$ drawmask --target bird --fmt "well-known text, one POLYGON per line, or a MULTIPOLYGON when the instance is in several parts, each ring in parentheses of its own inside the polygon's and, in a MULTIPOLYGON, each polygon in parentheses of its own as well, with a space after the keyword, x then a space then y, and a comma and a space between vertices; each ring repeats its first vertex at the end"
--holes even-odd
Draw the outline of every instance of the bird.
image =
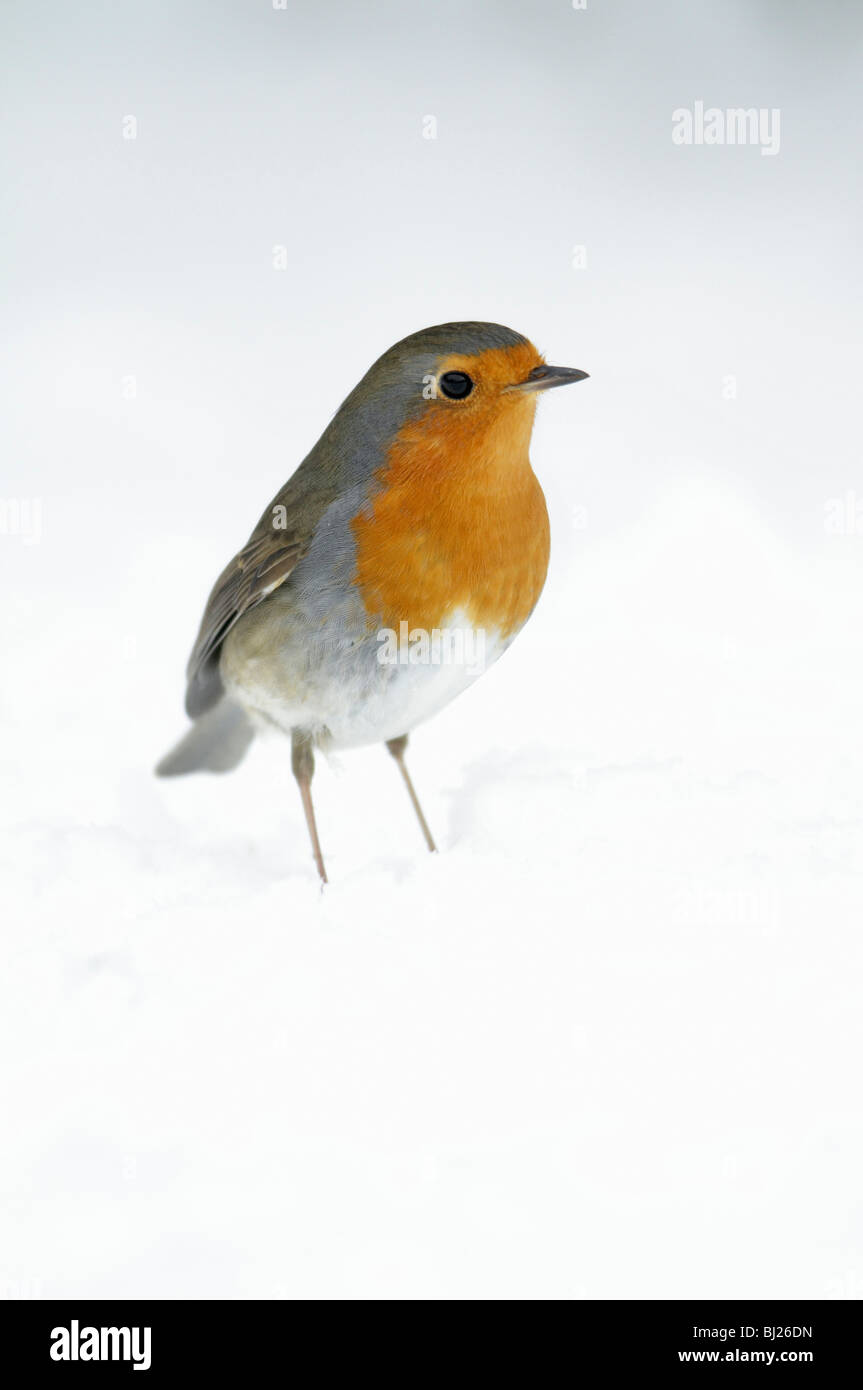
POLYGON ((255 736, 274 730, 291 739, 291 758, 320 885, 328 882, 311 792, 316 754, 383 743, 398 766, 428 850, 437 850, 404 757, 410 733, 459 694, 505 651, 535 608, 546 579, 551 542, 545 498, 528 456, 538 394, 588 377, 586 371, 549 365, 527 337, 500 324, 465 320, 426 328, 398 341, 378 358, 344 401, 313 448, 266 508, 247 541, 219 576, 210 594, 187 667, 186 710, 193 725, 155 769, 160 777, 231 770, 241 761, 255 736))

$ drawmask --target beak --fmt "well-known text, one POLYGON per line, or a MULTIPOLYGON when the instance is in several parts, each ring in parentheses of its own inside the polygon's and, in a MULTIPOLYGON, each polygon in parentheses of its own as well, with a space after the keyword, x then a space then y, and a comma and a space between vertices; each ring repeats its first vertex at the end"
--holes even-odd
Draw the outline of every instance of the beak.
POLYGON ((515 384, 508 389, 529 392, 542 391, 550 388, 583 380, 588 378, 589 374, 581 370, 544 364, 534 368, 523 382, 515 384))

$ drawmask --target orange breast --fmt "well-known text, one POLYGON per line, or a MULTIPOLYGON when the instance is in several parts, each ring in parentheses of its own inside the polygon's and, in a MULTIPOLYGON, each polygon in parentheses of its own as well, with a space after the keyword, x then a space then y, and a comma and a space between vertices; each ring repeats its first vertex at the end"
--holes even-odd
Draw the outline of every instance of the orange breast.
POLYGON ((471 412, 443 401, 431 401, 421 417, 404 428, 392 445, 379 476, 382 489, 353 524, 357 557, 356 583, 371 621, 397 630, 401 621, 429 630, 445 625, 456 611, 475 626, 509 637, 524 623, 538 600, 548 570, 549 528, 544 495, 529 462, 528 449, 535 408, 535 396, 513 392, 478 402, 471 412))

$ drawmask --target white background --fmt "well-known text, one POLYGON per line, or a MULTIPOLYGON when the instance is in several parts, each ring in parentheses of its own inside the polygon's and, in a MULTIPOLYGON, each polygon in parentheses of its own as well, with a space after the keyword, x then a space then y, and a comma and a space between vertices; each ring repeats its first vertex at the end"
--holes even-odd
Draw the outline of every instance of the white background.
POLYGON ((104 3, 4 4, 2 455, 2 1101, 0 1290, 10 1295, 478 1298, 863 1297, 861 1049, 863 478, 860 450, 860 13, 843 3, 485 3, 104 3), (552 514, 553 562, 540 608, 505 660, 412 740, 412 767, 443 852, 427 856, 392 762, 376 748, 321 765, 314 785, 332 885, 319 893, 285 746, 265 743, 230 777, 157 782, 151 766, 182 729, 183 667, 210 584, 360 375, 389 343, 427 324, 466 317, 506 322, 591 381, 542 399, 532 453, 552 514), (672 111, 695 103, 780 109, 781 150, 672 144, 672 111), (829 526, 843 498, 844 534, 829 526))

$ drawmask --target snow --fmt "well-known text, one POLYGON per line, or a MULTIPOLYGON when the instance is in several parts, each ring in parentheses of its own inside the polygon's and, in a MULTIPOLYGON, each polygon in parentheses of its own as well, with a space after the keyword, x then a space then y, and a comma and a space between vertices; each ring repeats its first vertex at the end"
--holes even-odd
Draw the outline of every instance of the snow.
MULTIPOLYGON (((673 150, 667 128, 684 66, 657 77, 655 175, 666 196, 656 207, 632 173, 627 216, 644 228, 651 255, 620 240, 601 156, 588 150, 577 195, 523 171, 524 185, 560 244, 512 285, 512 241, 490 238, 496 206, 479 208, 446 288, 424 276, 440 225, 394 260, 386 251, 387 207, 357 232, 381 296, 372 306, 356 272, 312 226, 289 295, 267 260, 291 210, 265 179, 273 114, 249 112, 231 88, 232 137, 212 111, 216 141, 245 198, 225 214, 205 170, 192 201, 178 194, 193 149, 214 159, 178 77, 159 75, 156 50, 139 57, 133 93, 116 97, 153 135, 132 175, 79 112, 70 130, 27 129, 21 159, 46 158, 62 189, 78 169, 102 234, 72 208, 57 286, 45 288, 40 194, 27 193, 12 228, 22 268, 2 344, 8 497, 42 499, 41 534, 1 534, 3 983, 0 1289, 12 1297, 519 1298, 863 1297, 859 1082, 863 810, 860 729, 863 535, 829 530, 826 508, 860 482, 853 245, 811 210, 822 174, 788 113, 781 152, 673 150), (331 884, 319 890, 285 743, 261 742, 235 774, 157 782, 151 767, 182 729, 182 670, 208 586, 369 360, 404 331, 468 314, 499 319, 536 336, 550 358, 591 371, 591 380, 543 399, 532 453, 552 511, 553 565, 539 609, 508 654, 411 741, 408 762, 442 852, 427 855, 393 761, 379 748, 320 762, 313 787, 331 884), (689 180, 714 180, 713 221, 697 233, 689 180), (746 208, 749 255, 726 257, 740 208, 746 208), (120 182, 117 204, 80 164, 85 156, 120 182), (571 270, 569 244, 589 237, 588 271, 571 270), (150 198, 166 213, 180 196, 176 228, 154 227, 150 198), (797 199, 800 222, 783 231, 780 212, 797 199), (724 373, 738 377, 737 398, 722 396, 724 373)), ((429 184, 456 207, 464 173, 443 163, 447 111, 466 80, 456 73, 451 91, 410 101, 406 121, 441 106, 440 148, 381 128, 372 191, 402 167, 403 216, 420 218, 429 184)), ((556 64, 524 84, 529 116, 583 99, 550 28, 541 40, 556 64)), ((366 77, 339 96, 337 71, 316 157, 334 164, 366 77)), ((543 25, 595 22, 591 45, 623 42, 602 19, 563 13, 543 25)), ((236 59, 247 83, 266 28, 245 31, 236 59)), ((286 119, 303 101, 267 71, 268 92, 286 119)), ((505 14, 516 53, 529 41, 517 6, 505 14)), ((311 154, 290 147, 295 179, 313 179, 311 154)), ((549 130, 549 160, 569 148, 567 125, 549 130)), ((501 132, 478 132, 495 174, 501 132)), ((516 143, 526 122, 521 107, 500 119, 516 143)), ((203 70, 190 76, 202 102, 219 88, 203 70)), ((773 61, 805 89, 801 57, 773 61)), ((67 58, 54 38, 44 71, 60 73, 67 58)), ((203 42, 230 43, 224 16, 203 42)), ((633 17, 632 63, 646 37, 633 17)), ((306 14, 303 42, 323 41, 306 14)))

